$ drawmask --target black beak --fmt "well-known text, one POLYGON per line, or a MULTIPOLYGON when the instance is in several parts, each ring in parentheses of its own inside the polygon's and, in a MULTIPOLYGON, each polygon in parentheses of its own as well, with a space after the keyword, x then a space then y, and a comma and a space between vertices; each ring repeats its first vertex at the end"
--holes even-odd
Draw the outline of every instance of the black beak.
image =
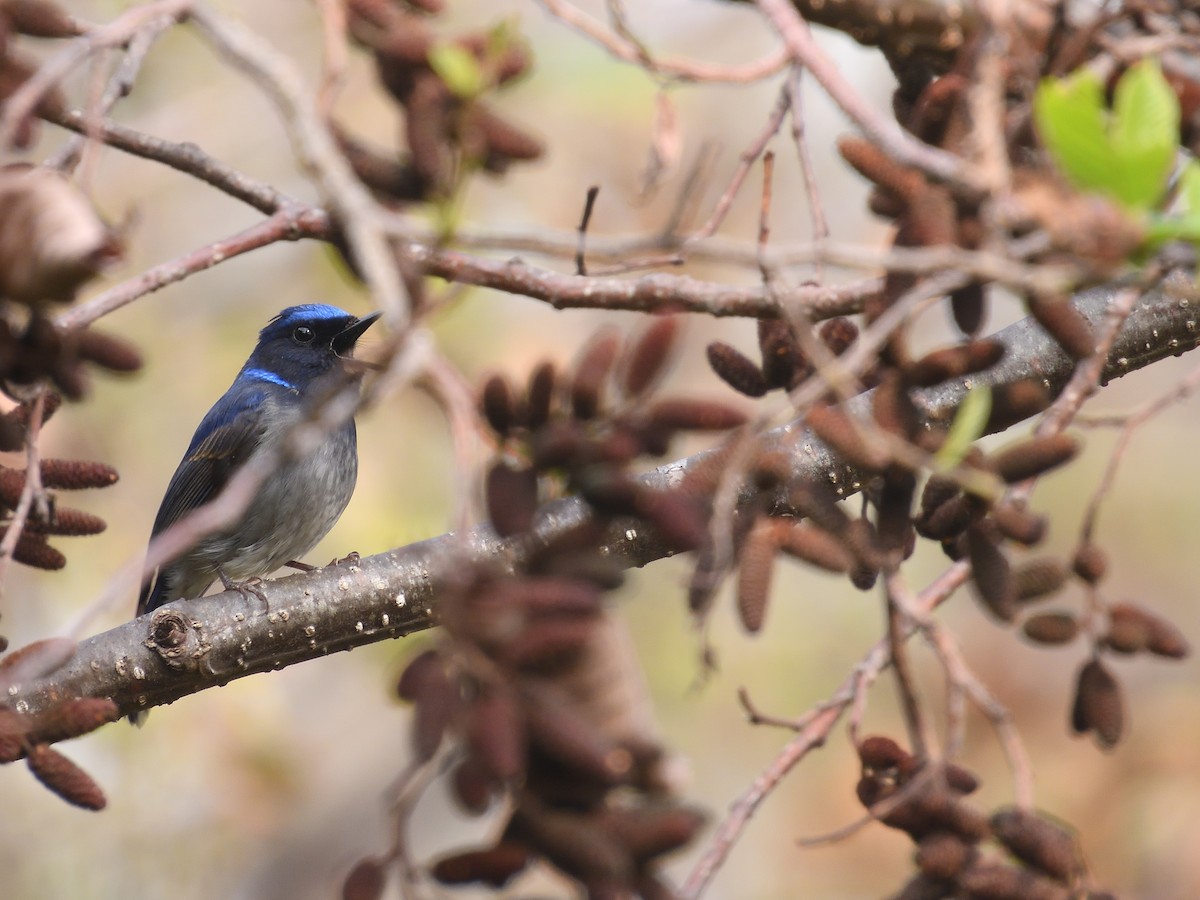
POLYGON ((383 313, 375 312, 353 322, 333 338, 332 343, 333 350, 340 356, 352 350, 357 340, 383 313))

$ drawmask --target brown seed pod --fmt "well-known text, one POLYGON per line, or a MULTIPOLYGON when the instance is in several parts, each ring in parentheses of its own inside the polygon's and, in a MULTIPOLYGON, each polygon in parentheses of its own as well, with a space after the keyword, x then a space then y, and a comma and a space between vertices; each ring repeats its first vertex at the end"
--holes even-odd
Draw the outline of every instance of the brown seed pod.
POLYGON ((791 556, 805 561, 831 572, 846 573, 855 565, 854 556, 843 542, 814 525, 802 522, 793 524, 787 520, 777 520, 774 539, 779 549, 791 556))
POLYGON ((140 353, 135 346, 121 338, 95 331, 89 328, 75 335, 76 351, 80 359, 88 361, 111 371, 128 373, 142 369, 143 361, 140 353))
POLYGON ((1072 561, 1072 568, 1075 574, 1088 584, 1095 585, 1103 579, 1107 571, 1108 562, 1106 553, 1098 546, 1092 543, 1084 543, 1078 547, 1072 561))
POLYGON ((2 9, 3 15, 10 23, 16 33, 35 37, 51 39, 74 37, 85 34, 87 30, 85 25, 73 17, 67 14, 54 4, 43 0, 7 0, 2 9))
POLYGON ((981 332, 987 313, 987 302, 983 284, 979 282, 972 282, 951 293, 950 298, 952 316, 956 325, 964 335, 973 336, 981 332))
POLYGON ((859 333, 858 327, 853 321, 845 317, 838 317, 828 320, 821 325, 818 331, 818 336, 832 355, 839 356, 849 348, 857 338, 859 333))
POLYGON ((602 405, 604 384, 613 368, 620 346, 617 333, 609 329, 603 329, 596 333, 584 349, 576 366, 571 388, 572 412, 577 419, 590 420, 599 413, 602 405))
POLYGON ((0 466, 0 503, 11 509, 16 509, 25 484, 25 474, 24 470, 13 469, 6 466, 0 466))
MULTIPOLYGON (((46 543, 44 535, 26 531, 18 538, 13 554, 13 558, 16 562, 32 567, 50 571, 59 570, 66 566, 66 558, 60 551, 46 543)), ((4 530, 0 530, 1 536, 4 530)))
POLYGON ((414 703, 428 690, 429 683, 437 680, 446 681, 446 676, 441 655, 437 649, 428 649, 417 655, 405 666, 397 683, 396 691, 398 698, 414 703))
POLYGON ((914 861, 920 871, 931 877, 949 881, 955 878, 970 863, 978 856, 976 846, 949 832, 933 832, 920 840, 914 855, 914 861))
POLYGON ((101 789, 89 775, 66 757, 45 744, 36 744, 30 750, 26 758, 29 769, 40 782, 67 802, 85 809, 97 811, 106 807, 106 799, 101 789))
POLYGON ((429 667, 423 672, 419 692, 416 696, 412 732, 414 751, 418 759, 425 761, 433 758, 440 746, 444 735, 451 723, 459 705, 458 686, 447 677, 443 667, 429 667))
POLYGON ((1042 474, 1073 459, 1081 448, 1080 442, 1072 436, 1061 433, 1033 438, 997 452, 990 459, 990 465, 997 475, 1007 483, 1016 483, 1042 474))
POLYGON ((1075 837, 1063 828, 1032 812, 1015 807, 1006 807, 995 812, 989 820, 994 835, 1017 859, 1066 884, 1082 867, 1075 837))
POLYGON ((947 888, 945 880, 935 879, 922 873, 918 873, 908 880, 897 893, 891 895, 888 900, 945 900, 947 888))
POLYGON ((847 546, 855 557, 856 563, 850 573, 850 580, 857 589, 865 591, 874 587, 884 560, 879 548, 878 536, 873 525, 866 517, 862 516, 851 521, 842 536, 847 546))
POLYGON ((30 740, 50 744, 92 732, 104 724, 115 721, 120 718, 115 702, 106 698, 76 698, 62 701, 52 706, 35 716, 30 726, 30 740))
POLYGON ((611 807, 605 810, 601 820, 603 826, 641 863, 669 853, 690 843, 707 820, 705 814, 698 809, 663 803, 622 808, 611 807))
POLYGON ((576 618, 531 620, 515 635, 506 641, 500 651, 501 660, 518 671, 545 674, 553 674, 578 662, 585 645, 594 633, 594 623, 586 619, 576 618))
POLYGON ((791 388, 808 374, 810 366, 789 323, 781 319, 757 319, 758 341, 762 358, 762 373, 769 388, 791 388))
POLYGON ((578 422, 572 420, 548 422, 538 427, 533 434, 530 443, 531 464, 537 471, 545 471, 564 467, 579 460, 589 445, 587 436, 582 425, 578 422))
POLYGON ((1008 560, 988 529, 977 522, 966 530, 968 556, 972 566, 972 576, 976 595, 986 609, 1000 621, 1011 622, 1015 617, 1017 605, 1016 583, 1008 560))
POLYGON ((491 684, 482 687, 468 708, 465 731, 467 744, 487 772, 500 781, 507 782, 519 776, 524 771, 526 755, 526 733, 521 709, 517 699, 510 689, 503 685, 491 684))
POLYGON ((738 427, 745 423, 747 417, 743 412, 727 405, 713 401, 682 398, 669 398, 655 402, 648 410, 646 416, 650 422, 669 429, 715 431, 723 431, 738 427))
POLYGON ((722 342, 712 342, 707 347, 706 354, 710 365, 714 372, 731 387, 748 397, 761 397, 768 391, 768 384, 759 366, 729 344, 722 342))
POLYGON ((919 505, 921 518, 927 518, 941 505, 960 494, 961 489, 957 481, 949 476, 933 473, 927 480, 922 492, 919 505))
POLYGON ((509 382, 502 375, 496 374, 489 377, 485 382, 481 392, 479 405, 481 413, 492 429, 502 439, 507 436, 518 420, 514 396, 509 382))
POLYGON ((527 424, 532 429, 539 429, 548 421, 553 410, 553 402, 557 378, 557 374, 554 364, 547 361, 535 368, 531 374, 526 393, 527 424))
POLYGON ((929 387, 987 369, 999 362, 1005 351, 1004 345, 995 340, 972 340, 963 344, 932 351, 906 368, 904 374, 909 384, 920 387, 929 387))
MULTIPOLYGON (((39 679, 56 671, 72 659, 77 651, 76 641, 60 637, 39 640, 11 652, 0 658, 0 683, 11 684, 39 679)), ((0 706, 0 715, 4 713, 4 708, 0 706)))
POLYGON ((493 528, 500 537, 506 537, 527 532, 531 527, 538 508, 538 480, 536 471, 529 468, 515 468, 505 460, 497 460, 487 471, 485 490, 489 518, 493 528))
POLYGON ((64 536, 84 536, 98 534, 106 530, 108 524, 100 517, 78 509, 62 507, 54 507, 49 522, 31 521, 26 526, 29 533, 64 536))
POLYGON ((876 502, 878 510, 877 525, 878 545, 885 554, 899 554, 904 557, 914 536, 910 514, 916 484, 915 475, 911 472, 895 467, 884 474, 882 487, 876 502))
POLYGON ((457 800, 464 811, 472 815, 479 815, 487 811, 499 787, 497 782, 484 768, 476 757, 468 756, 455 766, 451 774, 452 794, 457 800))
MULTIPOLYGON (((629 885, 635 865, 631 855, 611 834, 601 827, 597 816, 551 809, 527 798, 515 809, 510 828, 514 836, 525 841, 560 869, 586 882, 596 882, 607 885, 629 885)), ((598 896, 629 896, 627 887, 623 893, 605 893, 598 896)))
POLYGON ((807 416, 806 423, 812 432, 848 463, 866 473, 879 472, 891 462, 891 454, 883 441, 875 440, 864 434, 861 426, 857 425, 843 408, 819 405, 812 408, 807 416))
POLYGON ((1068 900, 1073 895, 1067 887, 1023 869, 995 863, 977 863, 960 874, 957 884, 963 896, 991 900, 1068 900))
POLYGON ((481 882, 498 889, 503 887, 516 875, 525 869, 530 861, 529 848, 522 843, 503 841, 493 847, 457 853, 438 860, 431 868, 432 876, 444 885, 456 885, 481 882))
POLYGON ((1026 305, 1031 315, 1050 335, 1073 360, 1078 361, 1088 358, 1096 350, 1095 339, 1092 328, 1086 317, 1075 308, 1066 297, 1039 297, 1033 296, 1027 298, 1026 305))
POLYGON ((844 535, 851 524, 851 519, 840 505, 833 491, 824 486, 806 483, 802 483, 788 490, 788 505, 801 516, 810 520, 819 527, 836 536, 844 535))
POLYGON ((876 387, 872 403, 873 415, 877 424, 881 429, 910 442, 916 435, 920 424, 917 410, 899 373, 890 369, 884 373, 880 384, 876 387))
POLYGON ((1068 643, 1078 635, 1080 629, 1078 621, 1073 615, 1063 612, 1048 612, 1032 616, 1024 622, 1022 628, 1025 635, 1036 643, 1053 646, 1068 643))
POLYGON ((656 490, 644 489, 636 493, 634 509, 636 514, 650 524, 669 547, 676 552, 686 552, 697 549, 703 544, 707 534, 707 518, 697 498, 683 491, 656 490))
POLYGON ((15 452, 23 449, 27 430, 5 415, 0 417, 0 452, 15 452))
POLYGON ((90 461, 50 458, 42 460, 40 468, 42 483, 45 488, 71 490, 107 487, 119 481, 119 474, 116 469, 103 463, 90 461))
POLYGON ((673 354, 679 335, 679 319, 674 316, 662 316, 654 319, 635 340, 631 342, 621 365, 621 383, 625 396, 636 399, 644 394, 657 382, 673 354))
POLYGON ((379 900, 383 895, 386 884, 386 869, 382 861, 374 858, 364 858, 356 863, 347 876, 342 885, 342 900, 379 900))
POLYGON ((1025 561, 1014 569, 1013 574, 1015 580, 1017 599, 1023 603, 1041 599, 1057 592, 1065 585, 1068 577, 1068 570, 1059 560, 1045 557, 1025 561))
POLYGON ((528 684, 524 688, 523 696, 530 747, 585 779, 613 787, 627 783, 632 773, 633 759, 629 751, 608 738, 555 689, 528 684))
POLYGON ((1170 622, 1148 610, 1130 603, 1118 603, 1109 608, 1109 626, 1104 638, 1105 645, 1119 652, 1133 652, 1145 650, 1160 656, 1177 659, 1186 657, 1191 650, 1181 631, 1170 622))
POLYGON ((747 536, 740 552, 737 591, 737 609, 742 626, 751 634, 757 634, 762 628, 769 599, 775 556, 777 551, 775 526, 767 519, 755 524, 747 536))
POLYGON ((992 392, 992 408, 984 432, 990 434, 1000 432, 1045 410, 1050 404, 1052 399, 1045 385, 1034 377, 1009 384, 996 386, 992 392))
POLYGON ((1104 749, 1111 749, 1119 742, 1124 726, 1124 710, 1118 682, 1098 659, 1091 659, 1083 666, 1078 675, 1071 717, 1072 728, 1077 734, 1094 731, 1098 742, 1104 749))
POLYGON ((995 526, 999 534, 1008 539, 1027 547, 1035 546, 1044 539, 1048 528, 1047 518, 1034 513, 1021 506, 1010 503, 1002 503, 991 509, 989 514, 990 520, 995 526))

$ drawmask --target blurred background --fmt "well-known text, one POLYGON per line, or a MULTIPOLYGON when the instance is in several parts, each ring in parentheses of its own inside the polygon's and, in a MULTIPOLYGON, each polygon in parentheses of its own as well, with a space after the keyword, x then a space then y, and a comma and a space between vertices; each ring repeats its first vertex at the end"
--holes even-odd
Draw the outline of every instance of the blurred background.
MULTIPOLYGON (((417 636, 247 679, 157 709, 141 731, 119 723, 61 748, 97 778, 110 800, 97 815, 72 808, 39 786, 21 764, 0 768, 0 897, 24 898, 330 898, 355 860, 390 846, 389 787, 408 759, 407 710, 392 699, 395 675, 424 640, 417 636)), ((5 586, 3 630, 14 647, 63 630, 123 565, 140 557, 163 490, 203 412, 228 385, 267 319, 286 305, 320 300, 365 314, 371 302, 327 249, 284 243, 231 261, 117 311, 99 324, 139 344, 147 364, 133 379, 98 378, 90 400, 60 411, 45 433, 47 454, 105 461, 121 471, 117 486, 69 498, 110 522, 102 536, 61 541, 70 563, 58 574, 15 568, 5 586)), ((536 2, 452 0, 438 27, 446 35, 512 18, 535 52, 535 70, 496 100, 503 113, 547 142, 547 157, 498 181, 475 180, 464 198, 463 222, 519 232, 574 229, 588 185, 602 188, 591 231, 598 236, 654 232, 667 219, 690 164, 706 145, 716 160, 693 201, 699 226, 774 103, 779 79, 753 85, 672 88, 683 148, 681 166, 652 199, 638 195, 655 117, 656 83, 549 18, 536 2)), ((1129 708, 1129 736, 1111 753, 1070 735, 1067 722, 1074 673, 1087 648, 1037 649, 986 619, 964 592, 942 610, 981 679, 1012 709, 1034 764, 1039 806, 1078 827, 1097 882, 1125 896, 1168 899, 1200 895, 1200 662, 1117 661, 1129 708)), ((787 742, 788 732, 746 724, 735 694, 742 686, 765 712, 795 717, 832 693, 881 631, 880 602, 840 581, 783 562, 763 636, 745 637, 722 593, 711 631, 720 669, 702 681, 698 640, 685 609, 686 558, 632 572, 618 602, 641 653, 666 740, 690 761, 689 796, 718 819, 787 742)), ((765 802, 708 892, 710 898, 880 897, 899 887, 911 869, 908 838, 877 825, 834 845, 802 849, 795 841, 840 827, 862 815, 853 791, 858 763, 841 729, 765 802)), ((1198 644, 1196 534, 1200 532, 1194 447, 1200 438, 1200 402, 1189 398, 1139 432, 1101 517, 1099 540, 1114 556, 1106 594, 1142 602, 1170 617, 1198 644)), ((309 558, 319 564, 354 550, 366 555, 447 531, 462 491, 476 488, 454 471, 446 423, 426 396, 407 390, 360 414, 360 490, 337 527, 309 558)), ((145 132, 197 143, 210 154, 303 200, 316 198, 296 167, 279 119, 267 102, 183 27, 161 39, 116 118, 145 132)), ((130 220, 127 259, 96 290, 254 223, 259 214, 168 168, 104 150, 86 183, 109 220, 130 220)), ((555 310, 528 299, 471 289, 431 322, 439 347, 471 380, 496 369, 521 377, 544 357, 566 361, 599 322, 635 327, 637 315, 555 310)), ((694 0, 629 3, 632 24, 653 52, 732 64, 760 58, 776 45, 752 8, 694 0)), ((866 187, 839 162, 833 142, 848 127, 820 92, 805 84, 805 123, 834 239, 878 248, 888 235, 864 210, 866 187)), ((1068 553, 1113 441, 1113 434, 1090 429, 1084 459, 1041 484, 1033 505, 1053 517, 1047 552, 1068 553)), ((253 4, 220 3, 291 56, 315 85, 320 71, 320 29, 315 4, 262 0, 253 4)), ((365 55, 355 52, 336 115, 354 134, 394 146, 398 124, 365 55)), ((753 349, 752 322, 696 318, 666 392, 728 391, 706 368, 702 348, 715 337, 753 349)), ((468 844, 493 823, 462 820, 436 784, 419 806, 409 836, 418 859, 468 844)), ((772 241, 783 246, 808 239, 810 214, 787 130, 779 139, 772 241)), ((984 719, 973 714, 963 763, 983 776, 982 806, 1011 802, 1012 788, 998 743, 984 719)), ((879 57, 836 35, 819 35, 848 78, 882 109, 888 104, 892 78, 879 57)), ((1183 357, 1104 389, 1089 410, 1124 410, 1168 389, 1196 361, 1183 357)), ((752 244, 759 214, 756 170, 721 230, 722 235, 752 244)), ((864 731, 902 734, 892 685, 885 678, 872 694, 864 731)), ((921 548, 909 571, 916 586, 946 565, 939 551, 921 548)), ((108 21, 127 4, 76 0, 63 5, 92 20, 108 21)), ((917 648, 923 687, 935 710, 943 690, 935 662, 917 648)), ((757 273, 695 265, 689 275, 752 283, 757 273)), ((89 628, 102 631, 132 616, 133 595, 89 628)), ((949 335, 940 311, 922 324, 931 345, 949 335)), ((990 328, 1017 317, 1015 302, 994 304, 990 328)), ((39 159, 63 139, 49 127, 28 159, 39 159)), ((564 885, 544 879, 537 896, 570 897, 564 885)), ((670 868, 685 876, 704 842, 670 868)), ((1054 606, 1076 607, 1082 599, 1069 589, 1054 606)), ((578 3, 603 17, 603 2, 578 3)))

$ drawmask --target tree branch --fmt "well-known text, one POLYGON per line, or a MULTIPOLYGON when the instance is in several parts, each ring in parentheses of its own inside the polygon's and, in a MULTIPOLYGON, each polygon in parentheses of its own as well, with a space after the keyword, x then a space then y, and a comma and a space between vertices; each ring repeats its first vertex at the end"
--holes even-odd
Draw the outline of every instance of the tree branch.
MULTIPOLYGON (((160 704, 248 675, 432 627, 438 599, 473 561, 487 559, 506 568, 520 564, 520 546, 499 540, 484 526, 462 534, 454 533, 370 557, 352 566, 338 566, 272 581, 263 586, 267 606, 233 591, 196 601, 178 602, 82 642, 73 661, 41 680, 15 686, 8 700, 16 708, 35 713, 68 696, 111 697, 124 713, 160 704)), ((1100 379, 1106 381, 1200 346, 1200 329, 1195 328, 1200 294, 1185 276, 1144 294, 1115 341, 1100 379)), ((1041 378, 1055 395, 1066 385, 1075 369, 1069 358, 1032 319, 1024 319, 995 335, 1008 348, 1004 359, 990 371, 969 378, 971 383, 1008 384, 1031 377, 1041 378)), ((798 421, 764 435, 792 460, 791 481, 837 483, 849 494, 856 490, 856 475, 798 421)), ((616 530, 609 551, 636 567, 671 554, 671 549, 650 530, 616 530)), ((918 405, 928 424, 948 423, 968 389, 961 379, 915 393, 918 405)), ((545 507, 535 526, 535 544, 576 525, 586 513, 582 503, 568 498, 545 507)), ((649 471, 643 478, 651 487, 671 487, 713 454, 712 450, 649 471)), ((1114 285, 1087 291, 1074 304, 1096 326, 1112 298, 1127 286, 1114 285)), ((855 397, 851 404, 870 404, 870 393, 855 397)))

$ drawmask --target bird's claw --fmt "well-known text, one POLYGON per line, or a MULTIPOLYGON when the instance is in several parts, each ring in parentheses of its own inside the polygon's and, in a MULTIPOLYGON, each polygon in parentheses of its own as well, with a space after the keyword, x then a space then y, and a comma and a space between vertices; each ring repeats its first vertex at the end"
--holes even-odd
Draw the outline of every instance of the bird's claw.
POLYGON ((263 584, 263 579, 259 577, 254 577, 241 581, 235 581, 226 576, 224 572, 218 572, 224 591, 236 591, 240 593, 248 600, 252 597, 256 598, 262 602, 267 611, 269 611, 269 601, 259 585, 263 584))

